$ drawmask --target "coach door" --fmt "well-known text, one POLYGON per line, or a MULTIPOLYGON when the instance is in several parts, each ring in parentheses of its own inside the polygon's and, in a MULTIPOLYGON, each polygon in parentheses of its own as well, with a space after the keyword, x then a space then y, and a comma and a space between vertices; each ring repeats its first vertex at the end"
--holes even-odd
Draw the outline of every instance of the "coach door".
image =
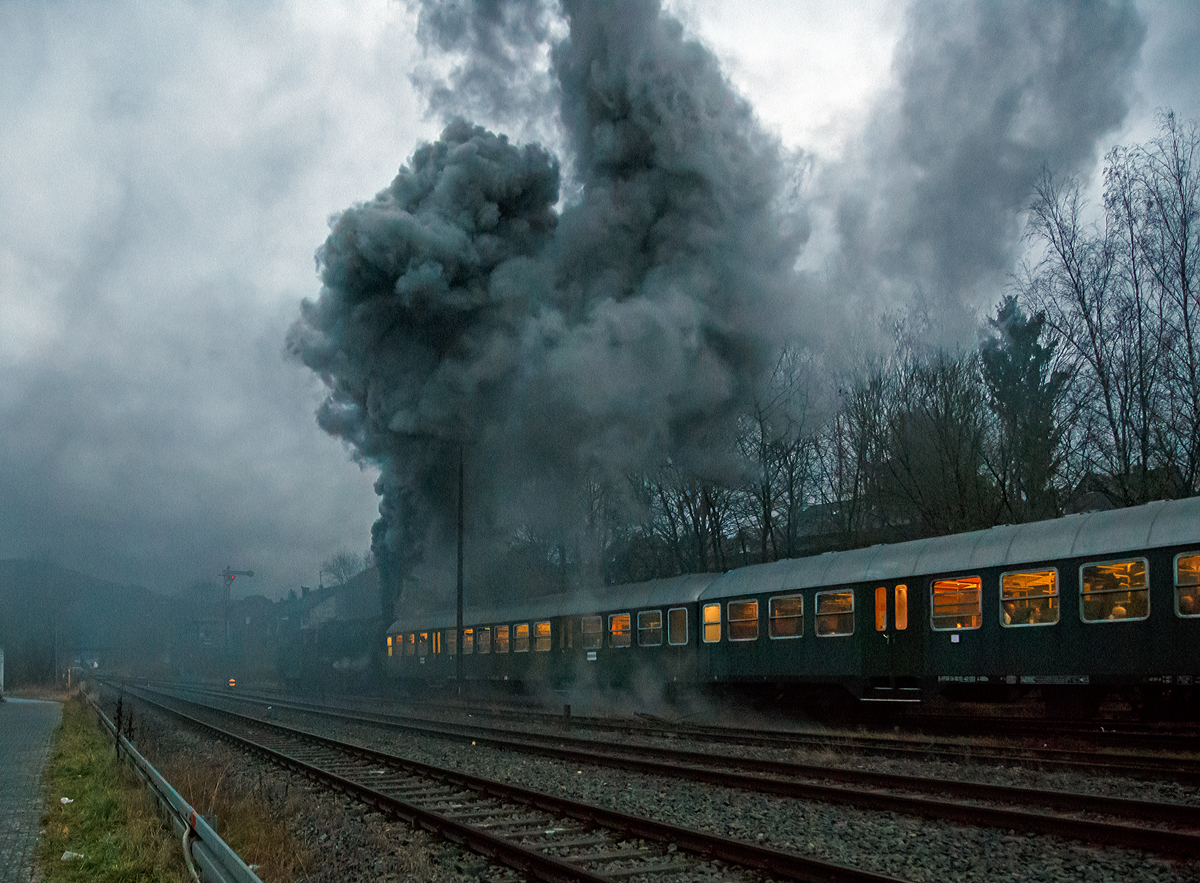
POLYGON ((869 607, 873 614, 869 621, 869 629, 863 637, 863 699, 880 701, 918 701, 920 697, 920 630, 918 621, 914 624, 910 616, 910 603, 913 599, 908 584, 880 584, 866 590, 869 607))

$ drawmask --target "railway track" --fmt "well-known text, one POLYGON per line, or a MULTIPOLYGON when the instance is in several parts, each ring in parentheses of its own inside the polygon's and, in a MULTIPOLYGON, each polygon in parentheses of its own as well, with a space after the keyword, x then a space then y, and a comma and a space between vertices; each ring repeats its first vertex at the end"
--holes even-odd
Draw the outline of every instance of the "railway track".
MULTIPOLYGON (((292 710, 353 722, 364 722, 441 739, 450 739, 580 764, 598 764, 626 771, 694 781, 756 793, 854 806, 871 811, 896 812, 964 824, 1045 834, 1114 846, 1124 846, 1180 857, 1200 857, 1200 810, 1193 806, 1065 792, 882 773, 649 746, 612 743, 557 735, 522 733, 478 727, 416 724, 393 715, 343 713, 276 702, 275 711, 292 710)), ((230 696, 217 694, 226 703, 230 696)))
POLYGON ((758 875, 817 883, 904 883, 898 878, 815 860, 804 855, 708 834, 422 763, 176 697, 150 698, 149 691, 125 687, 125 693, 194 724, 233 744, 259 752, 276 763, 334 787, 366 803, 465 846, 539 880, 590 883, 628 879, 663 880, 694 875, 701 864, 719 862, 723 879, 758 879, 758 875), (743 877, 729 875, 734 868, 743 869, 743 877))
MULTIPOLYGON (((513 713, 474 709, 473 718, 495 718, 520 724, 522 734, 536 736, 527 729, 532 723, 558 735, 566 729, 573 733, 591 732, 674 742, 682 740, 704 744, 768 749, 778 751, 811 750, 923 761, 940 760, 957 763, 1028 766, 1040 771, 1053 770, 1162 781, 1200 788, 1200 750, 1188 755, 1140 751, 1114 752, 1097 749, 993 745, 919 737, 885 736, 839 733, 748 730, 670 722, 648 716, 618 720, 531 713, 520 716, 513 713)), ((237 693, 238 699, 291 707, 308 713, 351 715, 391 725, 424 728, 464 725, 441 719, 369 710, 362 706, 317 704, 271 694, 237 693)), ((180 686, 190 692, 228 699, 229 692, 180 686)))

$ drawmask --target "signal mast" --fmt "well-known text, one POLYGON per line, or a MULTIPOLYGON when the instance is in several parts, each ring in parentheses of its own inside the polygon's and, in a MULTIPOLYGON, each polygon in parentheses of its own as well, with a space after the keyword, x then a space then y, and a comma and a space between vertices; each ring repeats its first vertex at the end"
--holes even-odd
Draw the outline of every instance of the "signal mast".
POLYGON ((253 571, 233 570, 228 566, 220 574, 223 578, 223 610, 224 632, 224 653, 227 664, 229 660, 230 647, 229 612, 232 584, 237 576, 253 577, 253 571))

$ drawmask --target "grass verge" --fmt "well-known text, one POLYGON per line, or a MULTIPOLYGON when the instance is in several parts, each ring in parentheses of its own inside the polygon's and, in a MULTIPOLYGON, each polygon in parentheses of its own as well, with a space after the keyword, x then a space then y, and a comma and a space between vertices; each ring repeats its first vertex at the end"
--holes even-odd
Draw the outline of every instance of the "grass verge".
POLYGON ((43 831, 37 850, 43 883, 74 883, 81 880, 102 883, 132 883, 136 881, 183 883, 190 880, 183 863, 181 844, 159 814, 155 802, 140 780, 116 757, 113 744, 78 694, 66 700, 54 747, 43 774, 47 811, 42 820, 43 831), (82 857, 62 859, 67 851, 82 857), (71 804, 60 803, 62 796, 72 799, 71 804))
POLYGON ((257 875, 268 883, 293 880, 305 875, 312 869, 313 857, 310 850, 298 843, 289 830, 286 819, 295 816, 302 801, 279 793, 279 787, 259 782, 254 790, 242 790, 231 782, 231 766, 222 767, 209 762, 176 757, 163 761, 158 767, 161 773, 201 815, 218 821, 218 834, 245 861, 253 866, 257 875))

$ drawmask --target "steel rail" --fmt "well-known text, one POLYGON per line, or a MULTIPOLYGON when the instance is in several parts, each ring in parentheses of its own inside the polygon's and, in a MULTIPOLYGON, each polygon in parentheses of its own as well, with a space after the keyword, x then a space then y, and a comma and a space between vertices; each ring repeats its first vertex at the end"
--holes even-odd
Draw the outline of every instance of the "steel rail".
MULTIPOLYGON (((187 700, 174 697, 178 701, 199 706, 248 723, 343 752, 493 796, 504 798, 642 839, 671 844, 709 860, 717 859, 804 883, 904 883, 899 878, 817 860, 795 852, 756 845, 669 824, 398 757, 394 755, 187 700)), ((362 801, 389 812, 540 879, 554 881, 579 880, 612 882, 608 878, 530 850, 321 768, 144 696, 141 690, 126 688, 133 695, 238 745, 249 747, 283 766, 328 783, 362 801)))
POLYGON ((1099 821, 1036 812, 878 791, 888 787, 928 793, 949 793, 971 800, 1037 804, 1059 809, 1183 825, 1195 829, 1200 810, 1191 806, 948 780, 928 780, 917 777, 830 768, 628 745, 617 747, 591 740, 546 736, 537 741, 511 738, 511 730, 498 737, 492 731, 463 727, 439 730, 359 716, 335 715, 344 719, 378 722, 402 730, 483 743, 491 747, 535 753, 549 757, 695 781, 759 793, 903 813, 973 825, 1045 833, 1112 846, 1119 845, 1178 856, 1200 856, 1200 834, 1099 821), (851 788, 776 778, 783 774, 837 780, 862 787, 851 788), (768 776, 748 775, 711 768, 715 765, 725 765, 772 774, 768 776), (565 749, 544 743, 552 741, 574 745, 565 749), (648 760, 631 752, 667 759, 648 760))
MULTIPOLYGON (((1028 746, 1017 746, 1005 748, 949 743, 923 737, 909 740, 903 745, 895 738, 779 731, 744 731, 731 728, 669 723, 647 716, 641 721, 574 717, 569 720, 573 728, 672 738, 689 738, 749 746, 787 749, 801 747, 862 751, 877 756, 922 759, 940 756, 954 761, 966 758, 973 762, 1028 763, 1041 768, 1052 768, 1094 774, 1104 770, 1114 775, 1135 776, 1179 784, 1200 785, 1200 761, 1191 757, 1124 755, 1098 751, 1028 746)), ((238 697, 266 703, 286 702, 316 714, 330 713, 335 707, 346 713, 368 715, 378 713, 348 706, 333 706, 302 702, 289 698, 241 692, 238 697)), ((418 720, 433 726, 445 725, 445 721, 396 715, 380 715, 399 725, 420 725, 411 723, 418 720)), ((531 715, 542 717, 546 726, 562 725, 565 719, 559 715, 529 713, 521 717, 527 722, 531 715)), ((224 692, 180 684, 172 688, 229 697, 224 692)), ((485 712, 504 718, 513 716, 506 713, 485 712)))
MULTIPOLYGON (((1199 828, 1200 807, 1178 804, 940 778, 932 779, 923 777, 844 768, 641 745, 615 746, 608 742, 567 736, 473 726, 412 724, 395 715, 360 712, 349 713, 295 706, 300 712, 346 720, 372 722, 410 732, 485 743, 493 747, 539 753, 544 756, 596 763, 598 754, 612 759, 614 765, 625 766, 633 760, 652 758, 669 762, 673 771, 692 765, 717 766, 770 775, 823 780, 912 792, 945 795, 1017 805, 1036 805, 1063 811, 1087 812, 1139 821, 1150 821, 1199 828)), ((291 703, 276 703, 284 710, 292 707, 291 703)))

